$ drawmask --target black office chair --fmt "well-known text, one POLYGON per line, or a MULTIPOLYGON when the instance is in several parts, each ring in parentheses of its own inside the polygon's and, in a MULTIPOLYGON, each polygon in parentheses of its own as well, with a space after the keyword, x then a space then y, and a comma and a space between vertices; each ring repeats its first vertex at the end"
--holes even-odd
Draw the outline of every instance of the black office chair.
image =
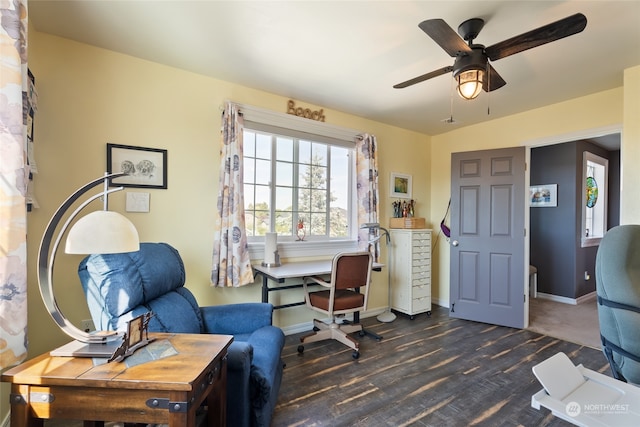
MULTIPOLYGON (((332 321, 328 324, 314 318, 314 332, 301 338, 301 343, 307 343, 330 339, 337 340, 353 349, 352 355, 354 359, 359 358, 359 343, 348 334, 358 331, 363 336, 363 330, 361 324, 345 323, 340 324, 336 323, 336 316, 362 311, 367 307, 370 280, 373 258, 369 252, 357 252, 353 253, 340 253, 335 256, 332 263, 332 270, 330 283, 319 277, 306 277, 303 282, 306 303, 308 307, 331 317, 332 321), (310 282, 320 285, 328 289, 313 292, 309 288, 310 282)), ((304 346, 300 345, 298 349, 299 354, 304 351, 304 346)))

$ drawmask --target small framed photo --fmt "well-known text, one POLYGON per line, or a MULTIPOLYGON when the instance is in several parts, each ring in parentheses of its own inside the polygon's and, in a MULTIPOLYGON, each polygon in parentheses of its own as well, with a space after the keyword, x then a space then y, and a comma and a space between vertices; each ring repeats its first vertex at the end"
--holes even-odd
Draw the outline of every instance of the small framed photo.
POLYGON ((131 347, 141 342, 143 338, 143 319, 144 315, 140 315, 128 321, 128 346, 131 347))
POLYGON ((107 173, 118 173, 123 172, 128 174, 125 176, 110 180, 109 185, 114 186, 145 188, 167 189, 167 150, 107 143, 107 173))
POLYGON ((546 184, 544 185, 540 185, 530 186, 529 194, 530 206, 533 207, 557 207, 557 184, 546 184))
POLYGON ((395 198, 403 198, 412 199, 412 179, 411 175, 403 174, 401 173, 391 172, 390 177, 390 197, 395 198))

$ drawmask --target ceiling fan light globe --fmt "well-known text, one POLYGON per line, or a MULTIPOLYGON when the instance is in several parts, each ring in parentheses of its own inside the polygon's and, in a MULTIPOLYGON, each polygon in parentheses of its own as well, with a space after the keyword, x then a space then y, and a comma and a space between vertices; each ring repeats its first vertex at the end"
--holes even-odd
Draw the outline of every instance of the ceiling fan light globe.
POLYGON ((471 70, 465 71, 457 75, 456 79, 457 85, 457 92, 463 99, 468 100, 474 99, 479 95, 483 88, 483 84, 485 76, 484 70, 475 69, 471 70))

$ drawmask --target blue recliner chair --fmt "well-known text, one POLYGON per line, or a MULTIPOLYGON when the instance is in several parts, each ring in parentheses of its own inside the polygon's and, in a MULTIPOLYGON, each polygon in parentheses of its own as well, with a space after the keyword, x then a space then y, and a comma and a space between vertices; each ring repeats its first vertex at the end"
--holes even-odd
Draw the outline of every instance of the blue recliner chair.
POLYGON ((151 332, 231 334, 235 337, 228 351, 227 376, 227 425, 232 426, 269 426, 277 400, 284 365, 281 359, 281 352, 284 345, 284 334, 280 328, 272 326, 272 305, 265 303, 248 303, 203 307, 199 307, 192 293, 184 287, 185 279, 185 268, 178 251, 166 243, 141 243, 140 251, 121 254, 89 255, 79 265, 79 274, 87 299, 92 318, 97 330, 125 330, 127 321, 150 310, 155 314, 148 325, 151 332))
POLYGON ((611 368, 614 378, 635 384, 640 386, 640 225, 622 225, 609 229, 601 241, 596 255, 596 285, 599 323, 603 350, 611 368))

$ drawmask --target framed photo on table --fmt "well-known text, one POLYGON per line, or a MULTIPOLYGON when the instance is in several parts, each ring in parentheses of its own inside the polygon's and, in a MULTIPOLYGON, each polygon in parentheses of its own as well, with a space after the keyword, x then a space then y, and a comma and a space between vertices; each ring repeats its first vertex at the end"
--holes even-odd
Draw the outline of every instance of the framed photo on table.
POLYGON ((406 174, 391 172, 390 177, 390 197, 395 198, 402 198, 411 199, 412 195, 412 176, 406 174))
POLYGON ((167 177, 167 150, 107 143, 107 173, 118 173, 123 172, 128 174, 126 176, 110 180, 109 185, 113 186, 166 189, 168 188, 167 177))

